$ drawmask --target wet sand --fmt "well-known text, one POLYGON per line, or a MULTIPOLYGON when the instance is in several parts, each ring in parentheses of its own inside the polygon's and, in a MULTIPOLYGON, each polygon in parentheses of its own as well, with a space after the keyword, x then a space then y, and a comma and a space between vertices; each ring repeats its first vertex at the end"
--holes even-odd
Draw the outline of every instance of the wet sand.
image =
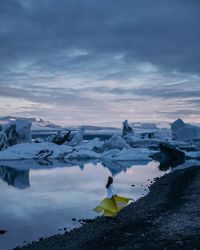
POLYGON ((158 250, 162 249, 167 250, 177 249, 200 250, 200 167, 191 168, 171 173, 160 178, 150 187, 150 193, 136 202, 131 204, 120 212, 115 218, 109 218, 101 217, 94 220, 90 220, 80 228, 74 229, 70 232, 66 232, 62 235, 57 235, 43 239, 25 246, 14 248, 24 250, 65 250, 63 249, 72 250, 98 250, 103 249, 116 250, 137 249, 158 250))

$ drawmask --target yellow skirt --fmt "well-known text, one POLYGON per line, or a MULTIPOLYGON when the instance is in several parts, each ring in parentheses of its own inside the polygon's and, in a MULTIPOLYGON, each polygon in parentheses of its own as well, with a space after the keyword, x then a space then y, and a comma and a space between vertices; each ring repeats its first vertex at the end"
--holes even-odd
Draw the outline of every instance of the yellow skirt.
POLYGON ((134 200, 133 199, 120 196, 116 195, 115 195, 111 197, 113 198, 104 198, 98 206, 93 209, 96 213, 100 213, 102 212, 104 216, 112 217, 116 215, 117 215, 118 212, 127 205, 130 200, 134 200))

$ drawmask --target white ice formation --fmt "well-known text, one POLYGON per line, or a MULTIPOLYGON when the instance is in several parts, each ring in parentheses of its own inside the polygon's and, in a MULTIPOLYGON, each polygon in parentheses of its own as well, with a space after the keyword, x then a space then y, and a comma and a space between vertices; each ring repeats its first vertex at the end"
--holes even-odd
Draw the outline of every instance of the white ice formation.
POLYGON ((7 148, 16 144, 25 143, 30 143, 31 141, 31 123, 27 121, 21 120, 16 120, 16 121, 8 123, 7 125, 3 126, 2 130, 0 132, 0 150, 4 150, 7 148))
POLYGON ((189 124, 184 123, 181 119, 179 119, 177 120, 171 124, 171 130, 173 139, 181 141, 190 141, 198 139, 200 139, 200 127, 189 124))
POLYGON ((85 134, 85 130, 82 126, 81 128, 78 132, 78 133, 75 134, 70 142, 67 143, 67 145, 72 146, 76 146, 80 145, 84 142, 83 140, 84 132, 85 134))

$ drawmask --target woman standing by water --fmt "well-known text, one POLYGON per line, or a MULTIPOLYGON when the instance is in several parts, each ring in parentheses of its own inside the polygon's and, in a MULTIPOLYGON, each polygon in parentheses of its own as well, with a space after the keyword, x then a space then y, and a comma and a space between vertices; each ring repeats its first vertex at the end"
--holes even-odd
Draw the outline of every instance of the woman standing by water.
POLYGON ((104 212, 103 213, 104 216, 112 217, 116 215, 121 209, 127 205, 130 200, 134 200, 126 197, 118 196, 114 188, 113 183, 113 177, 109 176, 108 179, 106 186, 107 193, 107 197, 103 199, 99 205, 95 208, 93 210, 98 213, 104 212))

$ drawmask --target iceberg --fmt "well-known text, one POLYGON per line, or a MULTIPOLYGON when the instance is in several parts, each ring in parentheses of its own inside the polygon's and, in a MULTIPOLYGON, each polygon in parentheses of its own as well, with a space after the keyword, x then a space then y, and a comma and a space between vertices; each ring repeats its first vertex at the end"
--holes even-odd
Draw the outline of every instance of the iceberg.
POLYGON ((103 152, 108 151, 112 149, 118 149, 120 150, 124 148, 130 148, 129 144, 120 136, 118 135, 113 135, 108 141, 104 142, 104 143, 101 148, 102 153, 103 152))
POLYGON ((173 139, 181 141, 190 141, 198 139, 200 139, 200 127, 189 124, 184 123, 181 119, 179 119, 177 120, 171 124, 171 128, 172 134, 173 139))
POLYGON ((148 156, 153 152, 147 149, 131 149, 123 148, 120 152, 112 157, 113 160, 118 161, 149 161, 152 159, 148 156))
POLYGON ((128 120, 126 120, 121 124, 123 124, 123 128, 122 133, 123 136, 130 134, 133 135, 134 133, 132 127, 130 127, 129 123, 128 125, 128 120))
POLYGON ((83 127, 77 132, 79 133, 76 133, 73 137, 70 142, 67 142, 67 145, 71 146, 75 146, 80 145, 84 142, 83 139, 83 138, 85 131, 84 127, 83 127))
POLYGON ((33 125, 29 122, 24 120, 17 120, 13 122, 11 122, 3 126, 1 131, 0 132, 0 150, 4 150, 9 147, 17 144, 24 143, 30 143, 32 138, 31 135, 31 125, 33 125))

